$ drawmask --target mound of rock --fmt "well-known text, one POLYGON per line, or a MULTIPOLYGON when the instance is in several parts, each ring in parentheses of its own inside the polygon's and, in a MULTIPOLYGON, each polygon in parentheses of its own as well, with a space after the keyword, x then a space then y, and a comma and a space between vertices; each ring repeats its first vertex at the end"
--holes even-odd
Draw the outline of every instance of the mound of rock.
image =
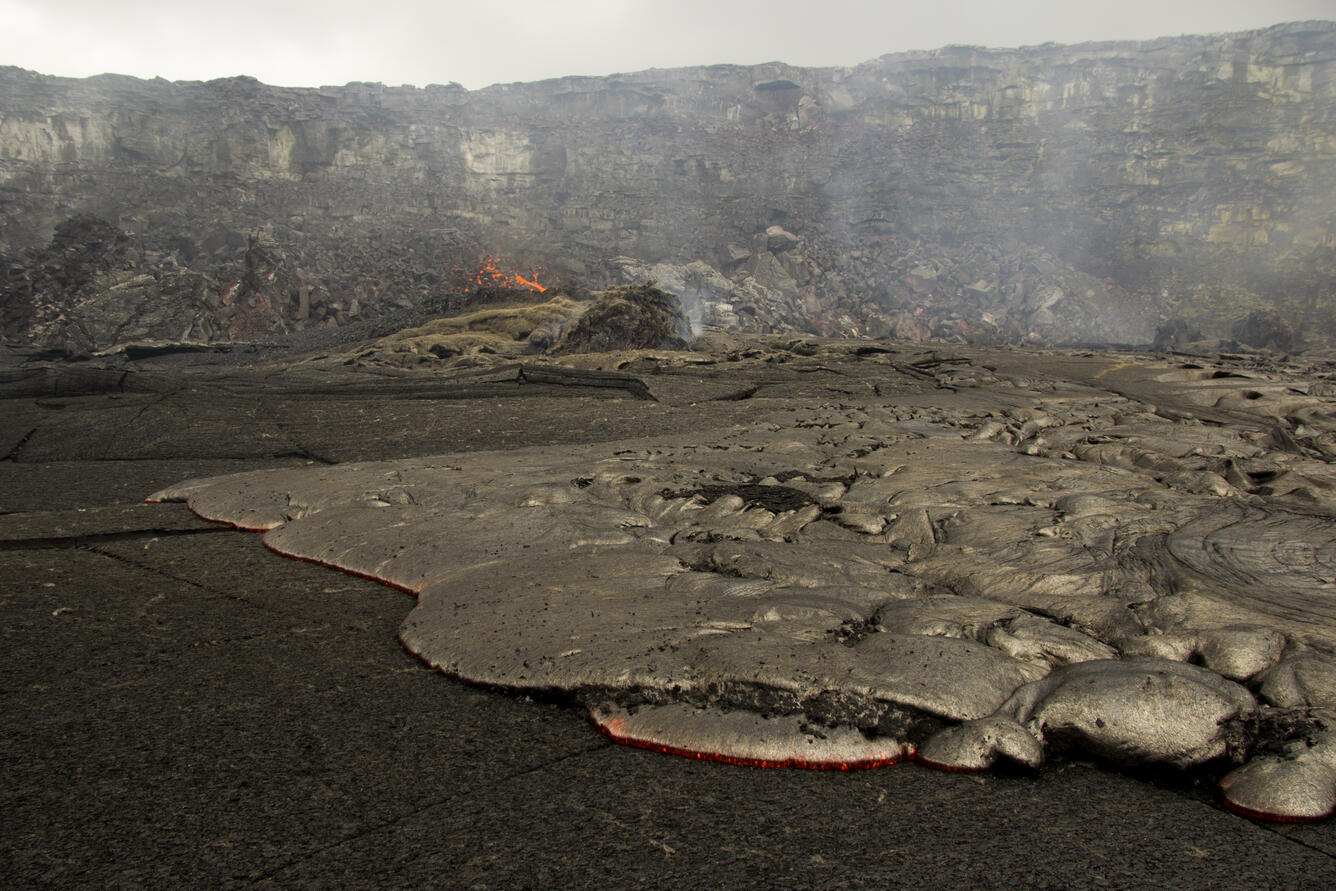
POLYGON ((1273 309, 1260 309, 1252 312, 1235 323, 1230 332, 1231 337, 1249 346, 1263 349, 1267 348, 1282 351, 1289 351, 1297 340, 1295 331, 1280 313, 1273 309))
POLYGON ((361 354, 363 358, 375 358, 379 361, 402 366, 448 359, 455 363, 487 356, 511 358, 545 352, 588 305, 560 294, 540 302, 505 302, 492 306, 484 306, 462 314, 445 316, 382 338, 361 354))
POLYGON ((690 326, 677 297, 659 289, 652 280, 644 284, 613 288, 603 292, 567 333, 557 348, 559 352, 570 353, 600 352, 633 349, 686 349, 690 335, 690 326))

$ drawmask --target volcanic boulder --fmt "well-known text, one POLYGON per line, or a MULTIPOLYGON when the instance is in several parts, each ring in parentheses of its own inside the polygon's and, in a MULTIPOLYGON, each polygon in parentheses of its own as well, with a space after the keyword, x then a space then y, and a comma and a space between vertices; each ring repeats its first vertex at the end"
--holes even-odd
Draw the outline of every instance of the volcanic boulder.
POLYGON ((643 284, 614 288, 604 291, 568 333, 558 348, 558 352, 573 353, 598 352, 631 349, 685 349, 690 335, 689 323, 676 296, 662 291, 651 281, 643 284))
POLYGON ((1284 352, 1291 349, 1296 339, 1294 329, 1277 311, 1269 309, 1260 309, 1252 312, 1235 323, 1230 333, 1233 338, 1249 346, 1260 348, 1269 348, 1284 352))

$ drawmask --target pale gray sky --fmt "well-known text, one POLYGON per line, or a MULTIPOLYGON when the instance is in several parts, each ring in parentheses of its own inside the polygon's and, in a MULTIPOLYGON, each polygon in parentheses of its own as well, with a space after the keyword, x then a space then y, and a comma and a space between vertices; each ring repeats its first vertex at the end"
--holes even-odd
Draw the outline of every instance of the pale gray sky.
POLYGON ((195 3, 185 0, 0 0, 0 62, 51 74, 81 76, 109 72, 189 81, 247 73, 273 85, 310 86, 359 80, 422 85, 457 81, 472 89, 498 82, 529 81, 570 74, 590 75, 699 64, 783 61, 799 65, 853 65, 889 52, 962 44, 1012 46, 1244 30, 1301 19, 1336 19, 1336 0, 919 0, 466 0, 326 0, 316 3, 253 0, 195 3))

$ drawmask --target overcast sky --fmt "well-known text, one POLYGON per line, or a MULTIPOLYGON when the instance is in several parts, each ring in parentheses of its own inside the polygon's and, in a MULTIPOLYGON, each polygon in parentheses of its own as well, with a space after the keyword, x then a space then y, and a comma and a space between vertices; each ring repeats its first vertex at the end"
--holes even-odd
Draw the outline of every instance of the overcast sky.
POLYGON ((959 44, 1012 46, 1245 30, 1286 21, 1336 17, 1336 0, 880 0, 429 0, 324 0, 318 3, 251 0, 194 3, 187 0, 0 0, 0 62, 51 74, 81 76, 109 72, 189 81, 247 73, 276 86, 311 86, 361 81, 422 85, 455 81, 473 90, 494 83, 700 64, 783 61, 799 65, 851 65, 891 52, 959 44))

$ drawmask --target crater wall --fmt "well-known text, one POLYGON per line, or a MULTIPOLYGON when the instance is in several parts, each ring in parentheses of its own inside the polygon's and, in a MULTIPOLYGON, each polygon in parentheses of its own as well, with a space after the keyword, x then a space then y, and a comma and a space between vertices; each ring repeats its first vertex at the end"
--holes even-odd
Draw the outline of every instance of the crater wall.
POLYGON ((1004 50, 962 47, 889 55, 849 68, 711 66, 487 87, 349 85, 308 89, 272 88, 250 78, 176 83, 108 75, 78 80, 0 68, 0 248, 6 339, 99 348, 138 337, 223 339, 334 324, 447 295, 482 256, 496 255, 548 277, 597 288, 661 266, 695 291, 706 323, 748 330, 1005 340, 1148 342, 1162 323, 1177 317, 1219 336, 1256 310, 1275 310, 1309 343, 1331 343, 1336 332, 1336 23, 1310 21, 1245 33, 1004 50), (82 279, 65 273, 52 233, 79 214, 103 219, 129 238, 112 260, 92 256, 82 279), (181 311, 145 313, 107 302, 152 301, 158 295, 181 311), (283 288, 255 284, 257 246, 283 288))

